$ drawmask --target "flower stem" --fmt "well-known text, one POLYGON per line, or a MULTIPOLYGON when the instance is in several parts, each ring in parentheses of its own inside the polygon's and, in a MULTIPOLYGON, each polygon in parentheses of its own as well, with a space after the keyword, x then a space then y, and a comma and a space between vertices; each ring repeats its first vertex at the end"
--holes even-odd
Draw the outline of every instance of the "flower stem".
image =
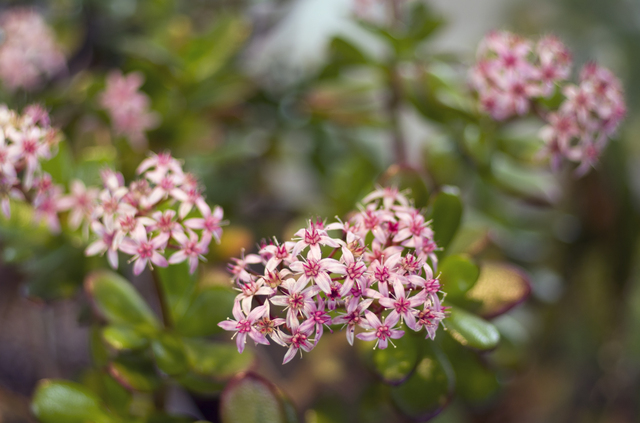
POLYGON ((161 281, 156 269, 153 269, 151 272, 155 288, 159 302, 161 310, 162 318, 165 328, 171 328, 172 324, 170 315, 170 311, 165 297, 161 281))

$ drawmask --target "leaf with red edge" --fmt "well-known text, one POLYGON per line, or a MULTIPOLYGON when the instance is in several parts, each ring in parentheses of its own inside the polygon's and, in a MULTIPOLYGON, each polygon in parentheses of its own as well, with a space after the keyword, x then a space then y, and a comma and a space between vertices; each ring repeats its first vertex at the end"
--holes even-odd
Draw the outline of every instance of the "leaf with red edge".
POLYGON ((485 262, 481 264, 479 279, 475 284, 466 294, 466 298, 480 304, 476 311, 481 316, 485 318, 492 318, 502 314, 508 311, 528 298, 531 292, 531 285, 529 277, 524 270, 509 264, 498 262, 485 262))

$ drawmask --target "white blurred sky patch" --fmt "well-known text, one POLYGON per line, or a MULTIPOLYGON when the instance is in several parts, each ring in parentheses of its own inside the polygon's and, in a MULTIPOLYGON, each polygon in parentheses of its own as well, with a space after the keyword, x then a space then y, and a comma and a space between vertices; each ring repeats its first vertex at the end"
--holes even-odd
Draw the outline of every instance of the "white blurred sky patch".
MULTIPOLYGON (((318 69, 325 60, 330 40, 335 36, 341 36, 355 43, 368 54, 379 57, 384 55, 387 47, 382 41, 356 24, 352 18, 358 0, 295 0, 285 5, 282 19, 266 33, 255 38, 249 50, 250 59, 246 62, 250 72, 258 77, 268 75, 273 79, 266 82, 275 86, 284 85, 295 82, 305 75, 318 69)), ((436 37, 435 44, 437 50, 466 54, 472 54, 478 42, 488 30, 501 25, 507 5, 513 4, 508 0, 424 0, 445 17, 447 24, 436 37)), ((384 2, 368 1, 375 6, 368 13, 374 19, 380 19, 387 11, 384 2)), ((268 2, 262 2, 258 7, 263 11, 271 9, 268 2)))

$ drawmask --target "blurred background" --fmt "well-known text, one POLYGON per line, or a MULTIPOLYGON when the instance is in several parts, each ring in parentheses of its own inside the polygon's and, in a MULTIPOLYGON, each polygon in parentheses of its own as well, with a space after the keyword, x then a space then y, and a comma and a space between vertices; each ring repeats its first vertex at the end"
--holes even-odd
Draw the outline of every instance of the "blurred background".
MULTIPOLYGON (((640 87, 640 3, 627 0, 490 0, 424 0, 421 14, 406 14, 418 2, 363 0, 232 1, 124 0, 55 0, 36 2, 4 1, 0 13, 16 7, 34 7, 50 27, 68 63, 32 89, 1 87, 0 100, 16 110, 37 101, 51 112, 52 122, 64 132, 65 144, 49 170, 60 183, 79 177, 89 184, 99 184, 98 169, 111 165, 130 179, 147 152, 112 131, 110 119, 98 100, 111 69, 145 74, 142 89, 161 121, 146 134, 150 151, 169 150, 202 180, 208 203, 221 205, 229 222, 220 245, 213 247, 199 281, 206 286, 227 284, 226 263, 266 238, 288 239, 310 217, 345 216, 376 184, 388 177, 391 164, 402 162, 396 172, 421 175, 426 193, 448 185, 459 186, 465 207, 462 227, 451 248, 477 258, 508 261, 525 269, 530 276, 531 295, 525 303, 492 320, 503 337, 497 350, 474 357, 482 366, 455 368, 459 387, 435 422, 635 422, 640 416, 640 250, 640 154, 638 115, 640 87), (625 87, 628 115, 616 139, 611 142, 596 169, 577 179, 569 168, 553 173, 537 161, 539 120, 524 119, 498 126, 476 112, 465 79, 480 39, 493 28, 506 29, 534 38, 552 32, 574 52, 574 79, 583 63, 594 60, 614 71, 625 87), (410 28, 395 38, 379 28, 406 25, 410 28), (404 156, 397 148, 399 138, 406 149, 404 156)), ((101 258, 85 259, 81 237, 52 237, 41 227, 33 227, 26 211, 0 223, 0 422, 34 421, 28 411, 29 397, 40 378, 79 379, 92 360, 86 300, 80 286, 88 270, 105 265, 101 258)), ((356 353, 338 332, 300 361, 281 367, 279 351, 261 350, 256 368, 287 393, 306 422, 401 421, 392 410, 384 410, 376 417, 357 410, 369 400, 367 388, 375 378, 354 358, 356 353)), ((195 397, 176 387, 169 396, 171 409, 215 422, 215 397, 195 397)), ((133 282, 157 310, 149 278, 143 274, 133 282)))

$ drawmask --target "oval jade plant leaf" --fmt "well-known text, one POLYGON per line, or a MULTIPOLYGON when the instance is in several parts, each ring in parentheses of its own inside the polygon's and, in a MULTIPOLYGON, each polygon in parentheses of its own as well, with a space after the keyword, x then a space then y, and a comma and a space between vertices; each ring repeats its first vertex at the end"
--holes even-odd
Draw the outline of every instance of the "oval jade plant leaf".
POLYGON ((434 232, 434 239, 439 248, 443 248, 438 252, 438 256, 442 256, 458 231, 462 217, 463 207, 459 191, 456 187, 446 186, 434 197, 431 203, 431 212, 428 218, 432 220, 431 226, 434 232))
POLYGON ((235 343, 214 343, 203 340, 194 339, 188 340, 184 340, 188 361, 193 371, 197 374, 213 377, 217 379, 228 379, 240 372, 248 370, 253 364, 255 358, 253 352, 249 349, 245 349, 243 353, 239 354, 235 343))
POLYGON ((73 382, 56 380, 45 380, 41 381, 36 389, 31 406, 34 415, 43 423, 83 423, 87 422, 104 423, 115 421, 104 408, 99 398, 84 386, 73 382))
POLYGON ((144 348, 148 343, 148 339, 137 331, 137 330, 130 326, 122 325, 107 325, 102 331, 102 338, 109 346, 117 350, 130 350, 144 348))
POLYGON ((252 373, 245 373, 238 376, 229 382, 222 393, 220 402, 221 423, 286 423, 290 421, 280 394, 275 386, 263 378, 252 373))
POLYGON ((420 353, 420 347, 418 343, 420 340, 413 336, 404 336, 394 341, 396 348, 391 347, 384 349, 374 349, 371 355, 371 362, 375 371, 381 378, 385 382, 392 385, 398 385, 407 379, 413 371, 417 365, 420 353))
POLYGON ((160 370, 169 375, 179 375, 185 373, 189 370, 189 366, 184 344, 182 339, 175 335, 168 333, 163 333, 151 342, 152 350, 156 364, 160 370))
POLYGON ((452 306, 450 310, 450 314, 443 322, 450 336, 464 346, 480 350, 487 350, 495 348, 500 340, 500 336, 498 330, 494 325, 479 317, 471 313, 457 307, 452 306))
POLYGON ((152 362, 144 357, 130 354, 131 355, 122 355, 109 365, 108 370, 111 376, 118 381, 121 385, 130 390, 146 392, 151 392, 158 388, 160 381, 152 362))
POLYGON ((474 301, 480 304, 477 310, 478 314, 486 318, 490 318, 495 317, 504 313, 527 299, 531 292, 531 285, 528 275, 521 269, 515 266, 509 264, 496 262, 484 262, 480 268, 480 275, 477 282, 466 294, 466 298, 474 301))
POLYGON ((218 286, 214 286, 204 289, 196 295, 193 301, 183 315, 175 321, 175 328, 177 332, 184 336, 193 337, 208 336, 217 333, 225 332, 217 324, 231 315, 233 304, 237 293, 228 287, 218 286))
POLYGON ((442 290, 447 293, 447 301, 457 302, 464 302, 466 293, 473 287, 478 279, 480 272, 478 266, 471 261, 466 255, 454 255, 447 257, 441 261, 438 269, 441 273, 439 278, 442 286, 442 290))
POLYGON ((97 309, 109 323, 135 326, 142 330, 153 332, 159 326, 157 318, 144 300, 129 282, 116 273, 109 271, 97 271, 90 274, 85 281, 85 288, 97 309))
POLYGON ((417 420, 426 420, 435 416, 447 405, 453 395, 455 384, 455 375, 445 355, 431 342, 427 342, 424 355, 419 362, 415 371, 407 381, 401 385, 391 389, 391 397, 394 404, 402 414, 417 420))

